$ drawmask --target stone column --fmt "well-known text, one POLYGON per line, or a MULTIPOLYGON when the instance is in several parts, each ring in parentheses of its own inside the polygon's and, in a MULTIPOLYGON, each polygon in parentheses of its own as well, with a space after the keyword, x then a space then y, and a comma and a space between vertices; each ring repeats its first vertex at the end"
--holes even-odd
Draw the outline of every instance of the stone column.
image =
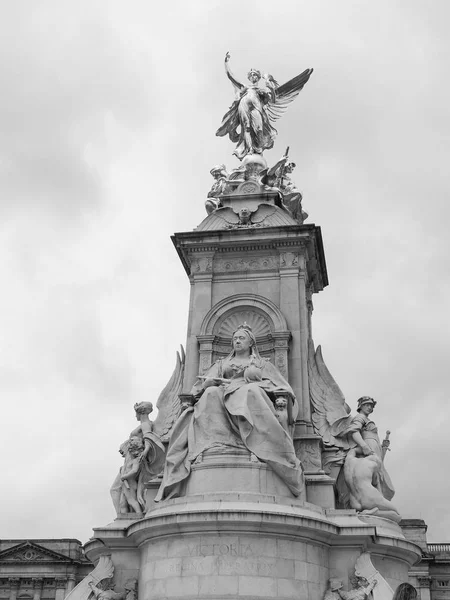
POLYGON ((198 335, 197 337, 199 344, 200 363, 199 368, 199 374, 203 375, 209 368, 212 364, 213 360, 213 344, 215 339, 215 335, 198 335))
POLYGON ((431 596, 430 592, 431 578, 429 577, 420 577, 419 575, 418 580, 420 596, 420 600, 430 600, 431 596))
POLYGON ((70 574, 68 575, 67 590, 67 594, 71 592, 74 588, 76 584, 76 577, 74 574, 70 574))
MULTIPOLYGON (((299 416, 296 418, 301 418, 303 412, 302 405, 302 381, 301 358, 301 329, 298 290, 299 263, 300 257, 297 249, 293 247, 292 251, 284 251, 280 252, 279 282, 280 288, 280 294, 279 307, 286 320, 288 328, 292 336, 290 347, 289 358, 286 351, 284 358, 288 359, 289 369, 286 366, 286 373, 289 372, 289 381, 297 398, 299 405, 299 416)), ((280 367, 280 353, 275 358, 275 365, 286 375, 280 367)))
POLYGON ((309 335, 308 328, 308 313, 306 293, 306 280, 307 276, 305 260, 304 256, 301 256, 300 269, 298 277, 298 281, 300 320, 300 340, 301 362, 302 396, 302 405, 300 409, 299 420, 307 423, 311 423, 311 414, 309 392, 308 369, 308 339, 309 335))
POLYGON ((55 579, 56 587, 55 600, 64 600, 65 595, 66 585, 67 579, 64 577, 58 578, 58 577, 55 579))
POLYGON ((32 579, 33 585, 33 600, 40 600, 42 591, 43 583, 43 578, 34 578, 32 579))
POLYGON ((20 578, 14 577, 10 577, 12 578, 9 578, 10 589, 10 593, 9 600, 16 600, 20 583, 20 578))

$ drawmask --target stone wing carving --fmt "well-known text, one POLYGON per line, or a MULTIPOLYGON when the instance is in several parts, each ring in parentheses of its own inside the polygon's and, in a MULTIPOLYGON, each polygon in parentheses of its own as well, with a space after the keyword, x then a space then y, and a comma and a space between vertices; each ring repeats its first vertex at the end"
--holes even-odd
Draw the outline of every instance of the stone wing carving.
POLYGON ((377 582, 372 591, 373 600, 392 600, 394 592, 391 587, 372 563, 369 552, 365 552, 360 555, 355 564, 355 575, 358 577, 364 577, 370 584, 374 579, 377 582))
POLYGON ((168 441, 169 435, 173 425, 180 413, 180 405, 179 394, 181 393, 185 364, 185 353, 182 345, 179 352, 177 352, 176 365, 171 377, 167 384, 160 394, 157 402, 158 414, 153 425, 153 433, 159 436, 162 441, 168 441))
POLYGON ((349 449, 350 445, 345 437, 335 437, 348 427, 352 418, 350 414, 350 408, 346 403, 342 392, 330 373, 324 362, 320 345, 315 351, 313 341, 310 339, 308 351, 308 366, 310 397, 313 409, 312 420, 317 433, 322 437, 323 443, 327 446, 336 446, 343 449, 349 449))
POLYGON ((259 224, 263 223, 267 218, 271 216, 276 212, 277 208, 268 204, 260 204, 260 205, 251 218, 251 222, 259 224))
POLYGON ((87 600, 92 591, 89 584, 93 582, 94 586, 103 580, 112 578, 114 573, 114 566, 110 556, 100 556, 98 563, 94 570, 90 573, 67 595, 65 600, 87 600))

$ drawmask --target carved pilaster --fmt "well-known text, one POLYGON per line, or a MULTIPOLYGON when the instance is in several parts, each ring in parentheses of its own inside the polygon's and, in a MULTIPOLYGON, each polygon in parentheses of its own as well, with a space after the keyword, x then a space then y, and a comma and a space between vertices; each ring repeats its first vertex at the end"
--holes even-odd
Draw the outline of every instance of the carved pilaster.
POLYGON ((67 580, 68 579, 60 577, 62 578, 57 577, 55 580, 56 587, 55 600, 63 600, 65 596, 65 593, 67 580))
POLYGON ((214 341, 216 336, 212 335, 198 335, 197 339, 199 343, 199 352, 200 356, 199 367, 199 375, 203 375, 207 371, 211 365, 213 361, 213 347, 214 341))
POLYGON ((431 584, 431 577, 428 576, 424 577, 422 576, 421 578, 420 576, 416 579, 418 580, 418 584, 420 588, 430 588, 431 584))
POLYGON ((195 404, 195 397, 191 394, 179 394, 179 396, 181 411, 182 412, 195 404))
POLYGON ((33 600, 40 600, 42 591, 43 583, 43 578, 34 578, 32 579, 33 589, 33 600))
POLYGON ((70 593, 75 586, 76 582, 76 576, 73 574, 69 574, 67 578, 68 582, 67 583, 67 593, 70 593))
POLYGON ((311 286, 307 286, 306 291, 306 301, 308 317, 308 336, 310 340, 312 337, 312 315, 314 308, 312 298, 312 291, 311 286))
POLYGON ((15 577, 11 577, 10 579, 9 577, 10 593, 9 600, 16 600, 20 583, 20 578, 15 577))
POLYGON ((302 464, 303 470, 306 474, 323 474, 321 450, 320 443, 321 445, 321 437, 314 435, 302 435, 294 437, 294 443, 297 457, 298 457, 302 464))
POLYGON ((275 341, 274 354, 274 363, 284 377, 288 380, 288 359, 289 341, 291 337, 291 333, 288 330, 283 332, 276 332, 272 333, 272 336, 275 341))

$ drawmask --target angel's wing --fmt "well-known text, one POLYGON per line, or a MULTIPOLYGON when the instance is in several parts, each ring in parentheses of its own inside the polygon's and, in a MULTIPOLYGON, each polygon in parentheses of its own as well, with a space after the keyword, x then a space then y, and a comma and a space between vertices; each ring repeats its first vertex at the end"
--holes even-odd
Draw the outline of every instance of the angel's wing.
POLYGON ((87 600, 91 593, 91 589, 88 583, 93 582, 96 586, 101 580, 112 578, 114 573, 114 566, 110 556, 106 556, 102 555, 93 571, 86 576, 66 597, 66 600, 87 600))
POLYGON ((307 69, 301 73, 301 74, 280 86, 276 85, 275 79, 273 81, 276 87, 272 96, 273 99, 265 106, 270 120, 274 122, 283 115, 289 104, 295 99, 309 79, 314 69, 307 69))
POLYGON ((346 402, 343 394, 324 363, 320 345, 315 352, 313 340, 309 340, 308 357, 308 366, 310 397, 313 408, 312 419, 316 431, 322 438, 324 444, 328 446, 335 446, 346 449, 350 447, 345 437, 335 437, 339 431, 343 431, 351 421, 350 409, 346 402))
POLYGON ((169 381, 161 393, 157 402, 158 414, 153 424, 153 432, 160 437, 161 441, 168 441, 169 435, 173 425, 180 413, 180 406, 179 393, 181 392, 185 365, 185 351, 181 345, 181 356, 177 351, 176 366, 169 381))

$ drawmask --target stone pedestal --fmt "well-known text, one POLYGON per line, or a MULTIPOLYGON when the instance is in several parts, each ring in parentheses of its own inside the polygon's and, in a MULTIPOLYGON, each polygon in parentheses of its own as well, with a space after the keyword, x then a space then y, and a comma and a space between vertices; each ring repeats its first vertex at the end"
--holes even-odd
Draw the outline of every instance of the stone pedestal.
POLYGON ((176 599, 193 600, 266 599, 300 600, 322 599, 329 577, 341 578, 347 586, 356 560, 362 552, 370 552, 374 565, 393 588, 408 578, 408 567, 421 556, 418 547, 406 541, 397 525, 381 518, 359 518, 354 511, 325 510, 311 504, 274 495, 230 492, 197 494, 163 502, 138 521, 118 520, 106 527, 96 529, 94 537, 85 547, 88 558, 95 561, 101 554, 112 554, 118 587, 139 572, 139 598, 155 600, 176 599))

